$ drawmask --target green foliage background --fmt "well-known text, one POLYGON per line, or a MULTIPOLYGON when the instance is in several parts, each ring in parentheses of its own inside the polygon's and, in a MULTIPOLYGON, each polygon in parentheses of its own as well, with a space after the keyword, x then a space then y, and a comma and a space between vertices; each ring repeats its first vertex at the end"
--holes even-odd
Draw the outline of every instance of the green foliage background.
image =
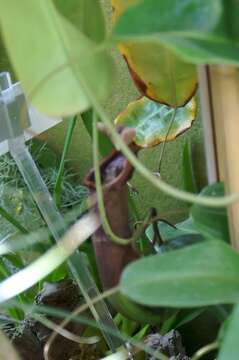
MULTIPOLYGON (((183 146, 187 138, 191 139, 197 182, 200 188, 206 182, 204 153, 203 146, 203 135, 202 124, 198 118, 190 131, 180 137, 175 141, 167 144, 162 169, 162 175, 169 183, 182 188, 182 171, 181 169, 182 163, 183 146)), ((169 213, 169 218, 173 220, 180 220, 184 215, 184 209, 186 212, 187 206, 182 207, 182 203, 163 194, 154 189, 140 176, 135 174, 132 183, 139 191, 139 195, 134 198, 141 213, 143 213, 150 207, 154 206, 162 213, 169 213)), ((128 103, 139 96, 138 92, 130 77, 126 64, 118 52, 114 50, 113 54, 117 68, 118 75, 112 95, 105 104, 108 113, 113 120, 119 112, 123 110, 128 103)), ((91 166, 92 162, 92 155, 91 151, 90 138, 82 124, 78 124, 70 152, 70 157, 72 162, 79 171, 80 180, 83 180, 84 175, 91 166)), ((65 123, 48 132, 47 136, 52 146, 59 152, 62 146, 67 124, 65 123)), ((155 148, 142 151, 140 157, 151 170, 156 171, 161 147, 159 146, 155 148)), ((103 5, 107 18, 110 18, 110 0, 102 0, 103 5)))
MULTIPOLYGON (((198 118, 190 131, 180 137, 175 141, 167 144, 162 167, 162 177, 170 183, 178 187, 182 187, 183 182, 182 173, 182 162, 183 146, 187 138, 191 139, 197 183, 200 187, 206 183, 205 171, 205 164, 203 146, 203 135, 202 124, 198 118)), ((184 214, 188 206, 155 190, 140 176, 135 174, 131 184, 140 192, 134 198, 141 215, 149 208, 153 206, 157 208, 162 215, 173 220, 179 220, 184 217, 184 214)), ((123 110, 128 103, 138 97, 139 94, 129 75, 127 67, 122 57, 116 50, 112 52, 116 64, 118 76, 114 85, 114 89, 111 95, 106 102, 105 106, 108 113, 113 120, 119 112, 123 110)), ((90 138, 82 123, 79 122, 75 132, 69 155, 70 164, 74 166, 79 175, 79 181, 82 181, 86 172, 92 167, 92 160, 91 143, 90 138)), ((66 121, 49 132, 42 135, 43 139, 48 141, 50 146, 57 152, 61 152, 64 142, 67 125, 66 121)), ((141 160, 153 171, 157 171, 157 167, 161 148, 159 146, 155 148, 142 151, 140 155, 141 160)), ((9 67, 2 45, 0 45, 0 66, 1 70, 7 70, 9 67)), ((101 0, 108 20, 108 24, 110 27, 110 15, 111 11, 110 0, 101 0)))

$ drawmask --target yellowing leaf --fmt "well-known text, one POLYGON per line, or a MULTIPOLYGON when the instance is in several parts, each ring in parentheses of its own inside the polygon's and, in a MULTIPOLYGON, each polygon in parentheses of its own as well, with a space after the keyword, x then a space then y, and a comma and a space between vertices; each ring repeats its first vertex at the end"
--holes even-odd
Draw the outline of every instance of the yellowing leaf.
POLYGON ((136 132, 135 138, 135 142, 138 146, 146 148, 147 147, 151 147, 165 141, 171 141, 191 127, 194 120, 195 120, 197 112, 197 104, 194 97, 186 106, 175 109, 166 105, 155 102, 143 96, 141 99, 130 103, 127 107, 115 120, 115 124, 120 125, 124 125, 131 128, 134 128, 136 132), (171 120, 173 121, 171 125, 171 120))
MULTIPOLYGON (((162 44, 158 42, 148 41, 136 42, 126 41, 119 44, 119 48, 127 63, 134 82, 142 94, 155 101, 176 107, 185 105, 191 99, 195 92, 197 87, 197 75, 195 66, 185 62, 162 44)), ((113 10, 113 22, 130 6, 137 4, 139 0, 112 0, 113 10)))

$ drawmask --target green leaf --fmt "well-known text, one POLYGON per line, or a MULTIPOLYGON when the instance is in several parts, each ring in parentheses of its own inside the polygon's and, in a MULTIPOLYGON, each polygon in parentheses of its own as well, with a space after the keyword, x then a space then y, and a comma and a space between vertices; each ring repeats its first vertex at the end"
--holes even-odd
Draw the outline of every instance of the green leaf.
POLYGON ((105 19, 103 13, 101 5, 99 1, 91 0, 54 0, 55 5, 61 14, 83 33, 92 40, 96 42, 100 42, 104 40, 106 35, 105 19))
MULTIPOLYGON (((127 62, 130 72, 135 83, 142 95, 146 96, 155 101, 172 106, 183 106, 190 100, 196 91, 197 83, 197 75, 195 66, 184 62, 180 57, 176 56, 170 49, 163 45, 150 39, 141 42, 133 41, 129 41, 127 40, 120 42, 119 49, 127 62)), ((122 0, 112 0, 113 10, 113 19, 115 20, 128 8, 132 8, 132 5, 139 3, 139 0, 132 0, 128 1, 122 0)))
POLYGON ((239 305, 236 305, 227 325, 226 334, 225 332, 224 336, 219 354, 220 355, 216 358, 219 360, 238 360, 238 344, 239 322, 239 305))
POLYGON ((200 244, 187 247, 181 250, 174 251, 159 255, 150 256, 139 260, 131 264, 124 270, 120 283, 120 291, 126 296, 135 302, 149 306, 190 307, 197 307, 225 303, 233 303, 239 300, 239 256, 226 244, 220 241, 207 241, 200 244))
POLYGON ((0 0, 0 15, 1 27, 6 46, 13 65, 25 91, 34 105, 42 112, 52 115, 68 115, 83 111, 90 107, 90 103, 85 93, 84 86, 86 82, 89 88, 94 92, 95 96, 102 99, 107 96, 112 83, 113 73, 113 66, 111 58, 104 50, 95 52, 96 44, 82 33, 68 21, 59 14, 51 1, 47 0, 36 1, 26 0, 19 1, 15 0, 6 1, 0 0), (31 14, 29 15, 26 22, 26 14, 31 14))
MULTIPOLYGON (((153 0, 145 0, 129 8, 119 19, 114 28, 114 33, 119 42, 124 41, 144 42, 146 39, 153 44, 161 44, 172 50, 186 61, 196 64, 205 63, 222 63, 234 65, 239 65, 239 44, 230 40, 227 35, 220 31, 216 31, 217 24, 222 21, 222 11, 223 9, 221 0, 185 0, 181 1, 173 0, 161 0, 157 2, 153 0)), ((230 13, 232 8, 229 4, 227 8, 230 13)), ((235 12, 237 10, 236 3, 234 3, 235 12)), ((231 18, 235 15, 230 15, 230 20, 231 18)))
POLYGON ((189 191, 187 192, 197 193, 197 187, 196 182, 193 165, 193 159, 192 154, 191 143, 188 141, 186 141, 183 148, 183 162, 182 166, 183 184, 184 190, 189 191))
MULTIPOLYGON (((102 156, 105 156, 109 154, 113 149, 114 148, 108 136, 101 132, 99 132, 99 149, 102 156)), ((91 138, 92 138, 93 134, 93 111, 94 110, 90 109, 89 110, 81 114, 81 117, 85 127, 87 131, 91 138)))
POLYGON ((175 109, 153 101, 145 97, 141 98, 141 99, 131 102, 126 108, 115 120, 115 124, 122 125, 135 129, 136 133, 134 141, 139 147, 151 147, 159 144, 165 141, 169 141, 173 140, 182 133, 183 133, 192 126, 192 124, 196 117, 197 111, 197 105, 194 97, 186 106, 175 109), (176 111, 174 119, 173 120, 174 113, 176 111), (171 125, 172 118, 173 121, 171 125))
MULTIPOLYGON (((198 230, 196 228, 194 223, 193 222, 192 218, 189 218, 184 221, 176 224, 175 227, 171 226, 163 221, 159 221, 157 224, 159 232, 163 240, 167 243, 169 240, 174 239, 181 236, 187 235, 198 234, 198 230)), ((153 225, 150 225, 146 230, 146 234, 150 241, 152 242, 154 238, 154 236, 153 225)))
MULTIPOLYGON (((196 204, 191 207, 191 215, 195 226, 204 236, 208 238, 221 240, 228 241, 230 237, 229 236, 229 232, 226 208, 210 208, 196 204)), ((217 183, 210 185, 203 189, 200 195, 211 196, 224 196, 224 187, 223 183, 217 183)))
POLYGON ((239 28, 238 24, 239 14, 239 4, 238 0, 223 0, 224 6, 225 20, 226 24, 226 28, 230 36, 236 40, 238 43, 239 39, 239 28))
POLYGON ((165 35, 159 40, 164 44, 174 51, 185 60, 195 64, 223 64, 239 66, 239 47, 238 43, 234 42, 229 39, 214 35, 209 34, 207 35, 197 37, 190 35, 182 37, 179 36, 175 37, 165 35))
POLYGON ((162 44, 150 41, 141 43, 133 42, 125 42, 120 44, 119 48, 126 61, 133 79, 141 94, 155 101, 175 107, 185 105, 192 97, 194 95, 197 88, 197 76, 195 66, 184 62, 168 48, 162 44), (163 71, 159 71, 159 69, 163 69, 163 71))
POLYGON ((177 32, 181 31, 190 33, 200 31, 208 32, 214 29, 218 22, 222 13, 222 7, 221 0, 161 0, 157 1, 153 0, 142 0, 144 1, 139 1, 133 6, 128 8, 122 15, 117 22, 115 28, 115 34, 128 36, 131 35, 147 35, 158 34, 172 31, 177 32))
POLYGON ((204 240, 204 238, 199 234, 183 234, 185 235, 180 235, 176 237, 171 239, 160 246, 157 246, 157 252, 162 253, 173 251, 184 248, 187 246, 192 246, 190 245, 196 244, 204 240))

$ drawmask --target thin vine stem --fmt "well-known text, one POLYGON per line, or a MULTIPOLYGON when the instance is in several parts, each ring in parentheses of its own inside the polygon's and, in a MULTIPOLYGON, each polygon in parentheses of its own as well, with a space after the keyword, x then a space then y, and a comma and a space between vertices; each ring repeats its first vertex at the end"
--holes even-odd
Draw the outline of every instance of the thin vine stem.
POLYGON ((173 124, 176 116, 177 110, 177 108, 174 108, 173 111, 169 124, 166 135, 165 140, 164 139, 162 149, 161 151, 158 166, 158 171, 160 175, 161 170, 162 162, 166 147, 167 139, 171 130, 173 124))
POLYGON ((218 349, 219 345, 218 342, 214 342, 214 343, 209 344, 202 348, 198 350, 192 358, 192 360, 198 360, 200 359, 207 354, 212 351, 218 349))
POLYGON ((160 174, 163 157, 165 151, 167 139, 171 130, 171 128, 175 119, 177 110, 177 96, 176 83, 174 73, 172 69, 172 60, 168 50, 166 48, 165 51, 167 59, 167 63, 168 71, 170 76, 170 80, 172 87, 173 106, 174 105, 172 116, 170 120, 169 125, 164 142, 163 143, 163 147, 161 152, 159 161, 158 170, 159 174, 160 174))
POLYGON ((93 336, 89 337, 81 336, 76 335, 68 330, 62 327, 60 328, 57 324, 45 317, 42 317, 42 315, 36 314, 31 314, 31 318, 35 319, 36 321, 41 323, 46 327, 51 330, 52 330, 63 337, 74 342, 81 344, 94 344, 100 341, 99 337, 97 336, 93 336))

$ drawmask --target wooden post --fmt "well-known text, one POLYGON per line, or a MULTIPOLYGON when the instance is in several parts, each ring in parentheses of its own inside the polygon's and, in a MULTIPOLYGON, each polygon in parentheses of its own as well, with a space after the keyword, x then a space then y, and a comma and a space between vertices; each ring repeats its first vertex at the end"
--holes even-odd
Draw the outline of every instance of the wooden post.
MULTIPOLYGON (((221 180, 225 182, 226 193, 239 192, 239 71, 237 68, 230 66, 217 65, 208 67, 207 73, 209 88, 209 95, 211 118, 215 144, 215 155, 216 167, 218 170, 218 180, 221 180)), ((234 248, 239 251, 239 202, 228 207, 229 222, 230 228, 231 242, 234 248)))

